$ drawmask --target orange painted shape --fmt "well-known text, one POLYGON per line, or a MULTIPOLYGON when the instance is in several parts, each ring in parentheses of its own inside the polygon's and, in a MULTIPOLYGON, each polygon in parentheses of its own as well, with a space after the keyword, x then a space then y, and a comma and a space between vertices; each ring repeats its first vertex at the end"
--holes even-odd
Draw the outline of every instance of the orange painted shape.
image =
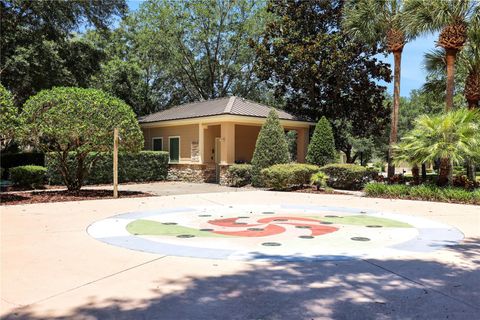
POLYGON ((317 223, 321 221, 319 220, 310 218, 292 217, 275 216, 273 217, 264 218, 257 220, 260 223, 280 223, 282 224, 287 223, 290 221, 300 221, 317 222, 317 223), (273 221, 277 219, 285 219, 289 221, 273 221))
POLYGON ((261 231, 243 230, 245 231, 212 231, 215 233, 219 234, 232 236, 249 237, 261 237, 274 235, 282 233, 285 231, 285 228, 275 225, 268 225, 261 231))
POLYGON ((258 224, 238 224, 234 223, 240 218, 224 218, 226 219, 222 219, 212 220, 208 221, 208 223, 213 225, 225 227, 251 227, 260 225, 258 224))

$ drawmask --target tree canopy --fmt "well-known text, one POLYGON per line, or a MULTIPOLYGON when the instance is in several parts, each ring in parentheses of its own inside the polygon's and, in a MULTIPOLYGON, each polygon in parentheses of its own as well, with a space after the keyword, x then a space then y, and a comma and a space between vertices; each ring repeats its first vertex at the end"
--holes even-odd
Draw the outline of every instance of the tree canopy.
POLYGON ((69 189, 79 189, 96 157, 86 157, 90 152, 108 152, 113 150, 113 128, 118 128, 121 139, 120 150, 135 152, 140 150, 143 145, 143 137, 136 118, 131 108, 122 101, 99 90, 78 88, 58 87, 50 90, 43 90, 26 101, 20 118, 22 123, 19 133, 20 140, 25 144, 32 145, 44 152, 52 152, 60 164, 60 168, 66 184, 69 189), (75 152, 76 172, 71 172, 67 163, 71 152, 75 152))
POLYGON ((74 37, 72 33, 89 26, 104 30, 114 21, 115 17, 123 14, 126 10, 126 4, 124 0, 109 0, 87 1, 76 0, 68 1, 56 1, 52 0, 40 1, 18 0, 9 1, 0 0, 0 6, 2 21, 2 36, 0 42, 0 73, 2 82, 15 96, 17 105, 21 105, 28 97, 43 89, 61 85, 76 86, 86 86, 92 74, 99 70, 102 53, 89 42, 74 37))
POLYGON ((2 151, 10 141, 13 137, 16 130, 19 124, 18 113, 18 108, 15 107, 12 95, 4 86, 0 84, 0 144, 2 151))
POLYGON ((376 81, 390 81, 390 71, 387 64, 381 62, 373 56, 381 52, 374 46, 355 42, 343 31, 341 21, 342 1, 285 1, 269 3, 268 10, 273 16, 272 21, 268 24, 259 44, 255 46, 258 57, 258 64, 256 70, 261 78, 266 80, 274 88, 276 97, 285 100, 285 109, 296 115, 317 122, 323 115, 334 123, 335 140, 337 148, 345 152, 349 161, 352 161, 352 145, 340 131, 347 123, 351 123, 351 135, 357 138, 368 137, 383 134, 389 119, 389 105, 384 103, 385 88, 376 81))

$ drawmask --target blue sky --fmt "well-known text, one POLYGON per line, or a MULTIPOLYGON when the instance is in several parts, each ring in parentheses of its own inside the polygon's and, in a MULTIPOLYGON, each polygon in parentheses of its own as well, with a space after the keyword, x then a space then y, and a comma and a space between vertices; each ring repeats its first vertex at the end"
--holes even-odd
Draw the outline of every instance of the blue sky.
MULTIPOLYGON (((409 43, 407 43, 404 49, 402 59, 401 82, 401 96, 408 97, 411 90, 420 88, 425 81, 426 74, 422 66, 424 53, 435 48, 435 40, 437 39, 437 35, 429 35, 420 37, 409 43)), ((131 11, 137 10, 142 1, 140 0, 128 0, 127 3, 131 11)), ((389 54, 386 58, 382 55, 378 58, 393 65, 393 55, 389 54)), ((393 94, 393 83, 387 84, 389 92, 393 94)))
MULTIPOLYGON (((411 90, 420 88, 425 82, 426 73, 423 67, 423 61, 424 53, 435 48, 435 42, 437 39, 438 35, 428 35, 420 37, 406 44, 403 50, 401 72, 401 96, 407 97, 411 90)), ((392 72, 393 70, 393 55, 391 54, 386 57, 382 56, 378 57, 392 66, 392 72)), ((393 83, 388 84, 389 92, 393 94, 393 83)))

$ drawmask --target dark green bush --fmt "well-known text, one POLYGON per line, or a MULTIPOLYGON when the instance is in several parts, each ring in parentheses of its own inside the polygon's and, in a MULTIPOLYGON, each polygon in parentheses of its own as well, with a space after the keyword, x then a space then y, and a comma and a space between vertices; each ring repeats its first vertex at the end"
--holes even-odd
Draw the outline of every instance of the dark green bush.
POLYGON ((376 178, 378 174, 375 169, 373 169, 353 164, 332 164, 322 167, 320 170, 329 176, 328 182, 328 186, 339 189, 354 190, 358 190, 362 189, 365 184, 370 181, 376 178))
POLYGON ((233 164, 235 165, 231 165, 228 169, 229 177, 229 185, 232 186, 237 187, 241 187, 247 185, 251 183, 252 165, 248 164, 233 164))
POLYGON ((45 181, 47 169, 45 167, 32 165, 28 165, 26 166, 22 166, 10 168, 10 178, 13 184, 16 185, 28 187, 35 187, 42 186, 45 181))
POLYGON ((333 163, 336 157, 335 142, 332 128, 328 120, 323 116, 317 123, 310 143, 308 147, 308 151, 306 157, 306 161, 309 163, 314 164, 319 166, 323 166, 330 163, 333 163))
MULTIPOLYGON (((165 180, 167 176, 169 155, 168 152, 160 151, 142 151, 138 153, 119 153, 119 182, 131 182, 154 181, 165 180)), ((111 153, 101 153, 99 157, 90 170, 90 174, 85 179, 85 184, 109 184, 113 182, 113 157, 111 153)), ((50 184, 65 184, 59 169, 57 160, 54 154, 50 153, 46 155, 47 178, 50 184)), ((75 163, 74 158, 75 154, 71 153, 67 162, 70 168, 69 172, 75 173, 75 163)), ((97 153, 91 153, 87 157, 94 157, 97 153)))
POLYGON ((415 186, 401 185, 389 185, 381 183, 374 183, 366 184, 364 191, 366 196, 373 197, 419 200, 430 201, 449 202, 473 204, 480 205, 480 189, 476 189, 471 191, 462 188, 450 187, 440 187, 428 184, 415 186))
POLYGON ((0 162, 2 167, 7 170, 7 174, 9 168, 28 165, 45 166, 45 157, 43 153, 33 152, 27 152, 13 153, 7 152, 0 155, 0 162))
POLYGON ((275 190, 284 190, 297 185, 304 185, 310 183, 310 179, 312 175, 319 171, 319 167, 314 165, 304 164, 291 163, 287 164, 279 164, 271 166, 262 170, 262 178, 265 186, 271 188, 275 190))
POLYGON ((289 163, 289 154, 288 147, 284 131, 280 123, 277 112, 273 109, 272 109, 269 114, 259 133, 256 144, 252 160, 252 184, 255 186, 263 186, 261 170, 276 164, 289 163))

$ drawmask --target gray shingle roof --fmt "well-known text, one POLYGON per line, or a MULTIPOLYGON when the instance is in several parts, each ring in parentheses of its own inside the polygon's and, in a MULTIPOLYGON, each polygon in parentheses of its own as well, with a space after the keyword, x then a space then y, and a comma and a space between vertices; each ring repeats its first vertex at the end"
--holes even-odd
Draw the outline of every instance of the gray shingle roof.
MULTIPOLYGON (((252 101, 233 96, 231 97, 219 98, 217 99, 191 103, 175 106, 159 112, 144 116, 139 118, 140 123, 156 122, 161 121, 184 119, 203 117, 219 115, 235 115, 257 117, 266 117, 272 108, 252 101)), ((277 110, 280 119, 289 120, 300 120, 290 114, 281 110, 277 110)))

